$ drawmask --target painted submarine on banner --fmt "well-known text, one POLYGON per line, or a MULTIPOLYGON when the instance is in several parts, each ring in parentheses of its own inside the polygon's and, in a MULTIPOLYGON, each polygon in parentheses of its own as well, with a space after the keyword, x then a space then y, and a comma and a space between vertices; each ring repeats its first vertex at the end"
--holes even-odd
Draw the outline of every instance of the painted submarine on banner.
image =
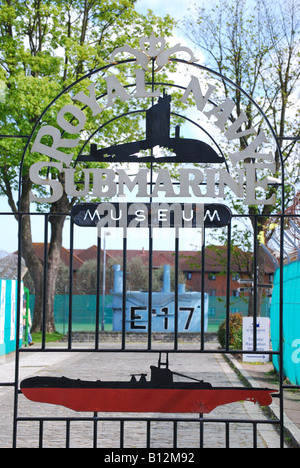
POLYGON ((272 397, 278 391, 266 388, 256 388, 234 387, 230 388, 214 387, 209 383, 170 370, 168 356, 163 364, 160 354, 158 366, 151 366, 151 378, 147 381, 147 374, 132 374, 130 381, 90 381, 74 380, 63 377, 59 378, 53 377, 32 377, 21 382, 21 391, 30 401, 59 405, 80 412, 155 413, 192 413, 207 414, 220 406, 240 401, 250 401, 265 406, 272 404, 272 397), (185 379, 185 381, 174 382, 174 375, 185 379), (192 381, 187 383, 186 379, 192 381))

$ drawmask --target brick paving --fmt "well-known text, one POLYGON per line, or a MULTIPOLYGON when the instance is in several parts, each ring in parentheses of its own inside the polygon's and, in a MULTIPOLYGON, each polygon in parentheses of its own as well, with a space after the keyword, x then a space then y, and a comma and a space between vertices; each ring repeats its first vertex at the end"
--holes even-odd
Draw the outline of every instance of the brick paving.
MULTIPOLYGON (((120 435, 121 423, 116 418, 127 416, 133 418, 122 425, 124 448, 146 448, 150 441, 150 448, 173 448, 174 422, 165 420, 148 422, 137 420, 141 418, 177 418, 177 448, 199 448, 202 435, 204 448, 226 448, 226 431, 229 431, 230 448, 253 448, 253 424, 230 423, 226 428, 225 422, 208 422, 201 425, 198 415, 184 415, 132 414, 128 415, 98 414, 101 419, 97 424, 97 448, 120 448, 120 435), (187 418, 188 422, 181 420, 187 418)), ((129 374, 147 372, 151 365, 157 365, 158 355, 145 353, 65 353, 58 352, 54 353, 22 353, 20 364, 20 379, 33 375, 43 375, 62 376, 92 380, 128 380, 129 374)), ((242 386, 235 373, 220 354, 183 354, 169 354, 170 368, 174 371, 211 382, 215 386, 242 386)), ((68 443, 71 448, 93 448, 94 440, 94 421, 90 420, 93 414, 77 413, 61 407, 30 402, 20 394, 18 409, 19 417, 67 418, 78 417, 83 420, 70 422, 68 443)), ((266 421, 266 417, 259 406, 249 402, 240 402, 218 408, 204 418, 208 419, 257 420, 266 421)), ((12 448, 13 398, 13 389, 0 386, 0 448, 12 448)), ((50 420, 43 423, 43 448, 64 448, 66 444, 67 422, 50 420)), ((39 448, 40 421, 19 421, 18 426, 17 448, 39 448)), ((273 424, 257 424, 257 447, 262 448, 279 448, 279 436, 273 424)), ((0 365, 0 382, 13 380, 13 361, 0 365)))

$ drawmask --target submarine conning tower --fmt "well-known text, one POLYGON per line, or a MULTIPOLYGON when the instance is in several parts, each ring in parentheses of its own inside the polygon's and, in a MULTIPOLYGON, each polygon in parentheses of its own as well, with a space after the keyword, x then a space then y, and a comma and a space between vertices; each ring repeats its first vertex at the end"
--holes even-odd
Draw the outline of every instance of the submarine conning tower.
POLYGON ((170 138, 170 110, 171 96, 164 94, 164 96, 159 98, 158 103, 149 109, 146 113, 146 138, 150 145, 154 146, 158 145, 163 146, 167 145, 170 138))
POLYGON ((173 384, 173 373, 167 368, 160 368, 153 366, 150 367, 151 371, 151 383, 156 385, 156 384, 160 386, 162 385, 166 385, 173 384))

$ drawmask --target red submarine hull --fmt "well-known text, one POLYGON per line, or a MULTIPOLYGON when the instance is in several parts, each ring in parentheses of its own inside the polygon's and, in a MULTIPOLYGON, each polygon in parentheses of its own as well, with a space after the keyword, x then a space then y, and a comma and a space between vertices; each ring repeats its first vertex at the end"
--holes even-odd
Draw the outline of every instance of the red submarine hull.
POLYGON ((240 401, 251 401, 262 406, 269 406, 272 402, 272 394, 276 393, 276 390, 257 388, 259 389, 235 388, 231 389, 225 388, 192 389, 144 388, 137 389, 129 388, 60 388, 24 387, 20 389, 27 399, 36 402, 58 405, 80 412, 155 413, 192 413, 207 414, 220 406, 240 401))

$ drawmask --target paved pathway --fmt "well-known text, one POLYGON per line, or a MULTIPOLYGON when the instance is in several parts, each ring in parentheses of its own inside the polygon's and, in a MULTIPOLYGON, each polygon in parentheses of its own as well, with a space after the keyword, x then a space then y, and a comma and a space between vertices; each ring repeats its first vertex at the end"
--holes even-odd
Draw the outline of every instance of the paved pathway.
MULTIPOLYGON (((20 370, 21 379, 33 375, 67 376, 71 378, 111 380, 128 380, 129 374, 147 372, 150 366, 157 363, 157 354, 113 353, 58 353, 21 353, 20 370)), ((236 375, 220 354, 170 354, 170 368, 175 371, 206 380, 217 386, 242 386, 236 375)), ((145 448, 150 434, 150 447, 155 448, 173 448, 173 421, 151 421, 149 434, 149 423, 137 420, 141 415, 131 415, 135 420, 124 422, 124 448, 145 448)), ((253 448, 253 424, 232 423, 228 426, 223 422, 208 422, 203 424, 203 447, 208 448, 226 448, 226 431, 229 431, 230 448, 253 448)), ((43 405, 31 402, 19 395, 19 417, 59 417, 64 418, 73 417, 92 418, 91 414, 76 413, 67 409, 50 405, 43 405)), ((12 444, 13 389, 0 386, 0 448, 10 448, 12 444)), ((259 406, 247 402, 233 404, 218 408, 209 415, 204 416, 208 419, 224 419, 267 420, 259 406)), ((200 448, 201 428, 197 415, 180 415, 177 424, 177 448, 200 448), (190 422, 180 421, 181 416, 189 418, 190 422)), ((71 448, 93 448, 94 421, 81 420, 70 422, 69 443, 71 448)), ((97 423, 97 447, 102 448, 116 448, 120 446, 120 421, 102 420, 97 423)), ((43 448, 57 448, 66 446, 66 421, 45 421, 43 427, 43 448)), ((35 448, 39 446, 39 422, 20 421, 18 425, 18 448, 26 447, 35 448)), ((279 448, 279 438, 274 425, 257 424, 257 447, 262 448, 279 448)), ((13 380, 13 362, 0 365, 0 382, 13 380)), ((117 418, 118 415, 98 414, 100 416, 117 418)), ((156 418, 160 415, 145 415, 147 417, 156 418)), ((165 418, 176 415, 161 415, 165 418)))

